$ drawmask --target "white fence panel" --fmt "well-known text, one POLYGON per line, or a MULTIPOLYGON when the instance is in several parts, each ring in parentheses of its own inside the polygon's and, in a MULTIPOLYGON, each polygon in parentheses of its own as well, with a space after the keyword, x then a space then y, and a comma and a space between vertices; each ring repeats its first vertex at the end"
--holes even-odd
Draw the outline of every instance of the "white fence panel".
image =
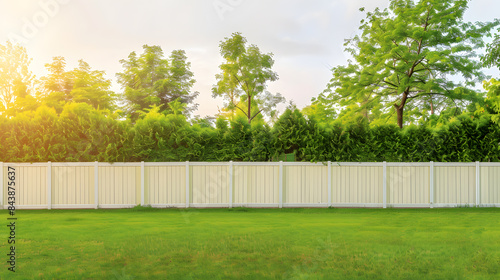
POLYGON ((146 204, 161 206, 181 206, 185 205, 186 199, 186 194, 185 187, 186 183, 185 168, 184 164, 178 166, 149 166, 145 167, 145 176, 146 204))
POLYGON ((489 166, 485 167, 480 167, 480 186, 481 184, 480 193, 480 201, 481 205, 488 206, 500 206, 500 166, 489 166))
POLYGON ((339 166, 332 162, 332 205, 361 206, 380 206, 383 202, 383 167, 377 166, 339 166))
MULTIPOLYGON (((17 166, 15 169, 16 178, 15 179, 16 205, 26 208, 45 208, 47 204, 47 167, 37 166, 17 166)), ((7 186, 7 178, 8 166, 4 166, 4 186, 7 186)), ((7 187, 4 187, 4 206, 7 202, 7 187)))
POLYGON ((435 203, 439 205, 440 204, 452 206, 459 205, 471 205, 475 204, 476 180, 475 167, 471 166, 440 166, 435 168, 435 203))
POLYGON ((207 207, 214 206, 222 206, 229 205, 229 166, 209 166, 203 165, 201 166, 191 166, 191 175, 190 184, 192 192, 191 193, 191 203, 195 206, 203 206, 207 207))
POLYGON ((99 187, 98 185, 99 193, 99 207, 107 208, 121 205, 127 207, 131 207, 140 204, 140 189, 137 187, 140 186, 140 167, 114 166, 99 166, 98 171, 99 187))
POLYGON ((94 170, 92 167, 64 166, 52 166, 51 171, 51 184, 52 188, 51 197, 52 206, 55 208, 64 208, 81 207, 85 205, 91 208, 94 203, 94 170))
POLYGON ((409 166, 393 166, 388 168, 388 192, 390 204, 395 205, 422 206, 430 203, 430 194, 429 190, 430 186, 430 171, 429 167, 409 166))
POLYGON ((259 166, 255 165, 233 165, 233 202, 235 206, 251 206, 250 204, 259 205, 277 205, 279 202, 279 166, 263 165, 259 166))
POLYGON ((283 191, 283 203, 295 205, 296 204, 314 204, 319 205, 328 203, 328 184, 327 182, 328 166, 284 166, 284 184, 286 187, 283 191))

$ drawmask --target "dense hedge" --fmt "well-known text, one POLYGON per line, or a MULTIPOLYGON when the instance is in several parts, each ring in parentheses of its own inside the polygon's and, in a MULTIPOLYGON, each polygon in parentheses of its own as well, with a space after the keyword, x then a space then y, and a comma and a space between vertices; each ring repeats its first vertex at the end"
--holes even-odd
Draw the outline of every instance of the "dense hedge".
POLYGON ((0 117, 0 161, 9 162, 81 161, 125 162, 142 161, 267 161, 278 159, 282 154, 294 154, 297 161, 329 161, 360 162, 379 161, 400 162, 404 161, 415 162, 426 161, 447 162, 500 161, 500 126, 491 122, 488 117, 477 118, 467 115, 461 115, 447 124, 432 128, 428 125, 411 125, 401 129, 394 125, 370 126, 362 119, 344 127, 329 125, 306 119, 298 110, 286 110, 272 127, 263 123, 249 123, 243 118, 237 118, 232 122, 219 118, 213 127, 202 122, 189 123, 182 115, 166 115, 153 110, 133 124, 105 111, 99 111, 86 104, 73 103, 67 105, 59 116, 53 109, 42 107, 36 111, 23 113, 9 119, 0 117))

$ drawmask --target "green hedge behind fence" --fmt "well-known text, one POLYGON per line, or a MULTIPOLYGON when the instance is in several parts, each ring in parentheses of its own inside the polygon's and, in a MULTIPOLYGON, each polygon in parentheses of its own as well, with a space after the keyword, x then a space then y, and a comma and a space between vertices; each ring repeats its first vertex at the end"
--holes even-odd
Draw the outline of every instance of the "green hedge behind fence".
POLYGON ((121 120, 112 114, 95 110, 90 105, 74 103, 67 105, 59 116, 53 109, 42 107, 36 111, 23 113, 9 119, 0 117, 0 161, 7 162, 85 162, 90 161, 113 162, 154 161, 266 161, 292 158, 296 161, 370 162, 377 161, 400 162, 419 162, 428 161, 443 162, 500 161, 500 126, 486 117, 477 118, 467 115, 461 115, 445 125, 434 127, 427 125, 410 125, 401 130, 395 125, 370 126, 363 120, 342 127, 334 124, 328 125, 307 119, 297 110, 286 110, 272 127, 261 122, 249 124, 245 119, 237 118, 231 122, 219 118, 213 126, 201 121, 190 123, 181 115, 165 115, 152 110, 134 124, 121 120))

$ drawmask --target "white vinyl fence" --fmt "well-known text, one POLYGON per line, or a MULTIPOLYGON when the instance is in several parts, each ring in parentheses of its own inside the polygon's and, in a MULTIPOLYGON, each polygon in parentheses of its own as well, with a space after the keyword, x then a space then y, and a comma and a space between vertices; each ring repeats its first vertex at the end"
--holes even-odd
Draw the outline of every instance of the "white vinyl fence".
POLYGON ((15 184, 15 205, 17 209, 90 208, 126 208, 138 205, 150 205, 154 207, 296 207, 453 207, 463 206, 500 207, 500 163, 388 163, 346 163, 328 162, 324 163, 284 162, 218 162, 214 163, 192 162, 102 163, 98 162, 82 163, 0 163, 0 180, 2 188, 0 198, 1 208, 7 209, 11 200, 8 186, 15 184))

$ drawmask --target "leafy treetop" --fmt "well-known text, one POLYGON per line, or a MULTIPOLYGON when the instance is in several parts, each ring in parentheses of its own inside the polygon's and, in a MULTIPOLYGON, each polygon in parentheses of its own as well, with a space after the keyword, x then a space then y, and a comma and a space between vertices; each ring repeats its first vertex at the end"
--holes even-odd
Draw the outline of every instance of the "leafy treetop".
POLYGON ((468 0, 391 0, 388 9, 381 10, 377 8, 372 12, 368 12, 360 27, 361 34, 346 41, 346 51, 352 55, 353 59, 347 66, 338 66, 333 69, 333 77, 323 95, 332 102, 336 103, 350 110, 378 114, 386 114, 396 111, 398 127, 403 127, 405 108, 430 108, 431 115, 438 109, 451 105, 458 106, 457 101, 465 103, 478 98, 477 92, 472 89, 477 81, 481 81, 485 77, 481 71, 482 64, 477 58, 476 50, 484 47, 483 39, 498 22, 486 23, 468 23, 462 21, 468 0), (457 76, 461 76, 464 80, 457 83, 457 76))

